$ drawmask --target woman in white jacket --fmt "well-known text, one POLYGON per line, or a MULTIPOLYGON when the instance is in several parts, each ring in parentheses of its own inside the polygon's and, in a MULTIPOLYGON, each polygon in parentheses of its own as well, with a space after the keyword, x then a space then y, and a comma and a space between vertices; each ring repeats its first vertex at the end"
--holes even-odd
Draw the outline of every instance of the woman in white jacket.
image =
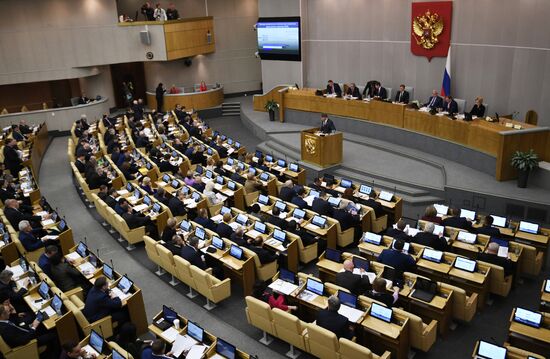
POLYGON ((156 21, 167 21, 167 17, 166 12, 163 8, 162 9, 160 3, 157 3, 154 12, 154 17, 156 21))

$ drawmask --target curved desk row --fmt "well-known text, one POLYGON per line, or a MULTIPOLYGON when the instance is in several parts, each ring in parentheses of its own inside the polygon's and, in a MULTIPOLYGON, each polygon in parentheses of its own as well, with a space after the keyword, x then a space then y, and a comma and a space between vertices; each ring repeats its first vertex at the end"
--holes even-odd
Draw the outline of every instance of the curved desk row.
MULTIPOLYGON (((405 130, 415 135, 419 135, 427 142, 440 143, 444 141, 479 153, 479 157, 491 157, 495 159, 496 168, 487 169, 483 172, 493 173, 498 181, 513 179, 518 175, 510 165, 510 157, 516 150, 526 151, 533 148, 543 160, 550 161, 550 129, 546 127, 539 127, 510 120, 498 122, 488 122, 483 119, 478 119, 471 121, 453 120, 445 116, 439 116, 407 108, 406 105, 377 101, 368 102, 338 98, 329 98, 321 96, 315 96, 315 89, 290 90, 284 87, 278 86, 267 94, 254 97, 254 110, 265 111, 263 106, 268 99, 273 99, 280 104, 280 120, 284 121, 285 116, 296 116, 296 110, 313 113, 324 113, 368 122, 374 125, 382 125, 389 131, 395 127, 397 131, 405 130), (519 125, 522 129, 515 129, 510 125, 519 125)), ((395 140, 388 140, 398 144, 397 135, 395 140)))
POLYGON ((91 102, 87 104, 68 107, 56 108, 50 109, 16 113, 3 115, 0 116, 0 126, 5 127, 14 124, 18 124, 21 120, 25 120, 29 124, 39 125, 45 123, 50 131, 69 131, 75 121, 79 119, 82 114, 86 114, 89 122, 102 117, 105 113, 109 114, 109 109, 108 98, 102 98, 101 100, 91 102))
MULTIPOLYGON (((188 109, 192 108, 198 110, 210 108, 218 106, 223 103, 224 97, 223 86, 217 88, 213 88, 202 92, 196 92, 172 94, 164 94, 164 111, 174 109, 177 104, 184 106, 188 109)), ((155 92, 148 91, 146 94, 149 108, 157 108, 157 104, 155 92)))

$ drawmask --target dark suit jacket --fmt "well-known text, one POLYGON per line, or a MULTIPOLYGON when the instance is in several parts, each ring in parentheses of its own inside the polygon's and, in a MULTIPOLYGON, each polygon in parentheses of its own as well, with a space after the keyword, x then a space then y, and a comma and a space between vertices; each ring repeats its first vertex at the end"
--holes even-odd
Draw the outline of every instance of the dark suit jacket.
POLYGON ((336 129, 335 126, 333 122, 330 118, 327 118, 326 123, 323 121, 320 127, 320 132, 325 133, 330 133, 337 130, 336 129))
POLYGON ((363 204, 373 209, 375 213, 375 217, 377 218, 383 216, 385 213, 382 204, 371 198, 362 202, 364 203, 363 204))
POLYGON ((126 212, 122 214, 123 219, 125 220, 129 228, 132 229, 138 228, 142 226, 144 226, 148 224, 149 218, 148 218, 144 216, 143 217, 133 213, 131 213, 126 212))
POLYGON ((430 96, 428 100, 424 105, 424 106, 428 106, 431 108, 437 109, 438 108, 442 108, 443 106, 443 100, 441 97, 437 96, 437 97, 432 105, 429 105, 432 103, 433 97, 434 96, 430 96))
POLYGON ((248 244, 246 239, 243 235, 243 237, 237 237, 236 232, 235 232, 231 235, 230 240, 236 244, 241 247, 248 247, 248 244))
POLYGON ((392 307, 394 303, 394 299, 392 295, 391 294, 386 292, 382 293, 376 292, 369 290, 366 294, 367 296, 371 298, 379 301, 385 304, 388 308, 392 307))
POLYGON ((368 290, 369 290, 371 286, 368 278, 366 275, 362 277, 353 273, 349 271, 343 271, 345 272, 340 272, 336 274, 336 284, 349 290, 356 295, 362 295, 368 290))
POLYGON ((104 201, 107 205, 113 209, 114 209, 117 203, 117 200, 113 197, 109 195, 110 196, 105 197, 104 201))
POLYGON ((319 213, 321 215, 325 215, 330 216, 332 212, 332 206, 326 200, 319 198, 315 198, 313 201, 311 209, 315 212, 319 213))
POLYGON ((404 232, 395 228, 391 227, 389 227, 386 231, 386 235, 391 237, 395 239, 401 239, 405 241, 405 242, 409 242, 411 241, 411 237, 404 232))
POLYGON ((404 90, 402 94, 401 95, 401 91, 399 91, 396 93, 395 100, 397 102, 407 104, 409 103, 409 92, 405 90, 404 90))
POLYGON ((514 265, 512 261, 502 257, 497 256, 497 255, 485 253, 480 253, 478 256, 478 260, 490 263, 503 267, 506 276, 511 275, 513 275, 515 271, 514 269, 514 265))
POLYGON ((199 268, 204 270, 208 268, 207 267, 203 260, 201 256, 202 256, 201 252, 192 247, 188 245, 184 245, 186 246, 182 247, 180 256, 186 260, 192 265, 194 265, 199 268))
POLYGON ((397 271, 401 273, 408 271, 414 271, 416 265, 415 261, 412 256, 392 249, 384 249, 378 257, 378 261, 384 264, 388 265, 392 267, 397 271))
POLYGON ((261 247, 251 246, 250 245, 249 249, 256 253, 258 256, 261 264, 263 265, 274 261, 278 258, 276 254, 275 253, 261 247))
POLYGON ((336 219, 340 224, 341 230, 344 231, 355 226, 358 222, 357 218, 356 218, 350 213, 347 210, 343 209, 335 209, 332 214, 332 218, 336 219))
POLYGON ((196 217, 194 220, 195 222, 199 224, 205 228, 215 231, 217 227, 217 224, 209 218, 200 217, 196 217))
POLYGON ((122 304, 120 299, 118 298, 111 299, 108 294, 94 287, 93 286, 90 290, 86 299, 84 308, 82 312, 89 322, 94 322, 109 315, 115 311, 121 308, 122 304))
POLYGON ((282 229, 283 230, 285 230, 287 225, 287 221, 277 216, 270 215, 267 219, 267 223, 268 222, 282 229))
POLYGON ((58 264, 51 267, 51 279, 55 282, 57 287, 63 291, 67 291, 71 290, 75 288, 79 285, 79 280, 81 279, 81 275, 79 271, 72 266, 65 262, 62 262, 58 264))
POLYGON ((170 240, 162 244, 163 246, 171 251, 173 255, 180 255, 181 251, 182 251, 182 247, 175 244, 174 243, 174 242, 170 240))
POLYGON ((485 107, 483 104, 478 107, 475 103, 470 112, 470 113, 472 116, 483 117, 485 114, 485 107))
POLYGON ((279 199, 280 197, 283 201, 290 202, 296 194, 295 190, 292 188, 286 187, 282 187, 279 194, 279 199))
POLYGON ((342 94, 342 91, 338 83, 333 83, 334 87, 334 92, 330 85, 327 84, 326 90, 327 94, 331 94, 336 93, 336 94, 339 98, 342 94))
POLYGON ((472 231, 472 225, 466 218, 455 216, 451 216, 453 217, 449 217, 445 218, 442 222, 442 225, 446 227, 448 226, 458 228, 464 229, 468 231, 472 231))
POLYGON ((336 312, 329 311, 328 309, 324 309, 319 311, 317 317, 316 324, 336 334, 337 338, 342 338, 351 339, 353 335, 349 328, 349 323, 348 319, 344 316, 336 312))
POLYGON ((485 226, 484 224, 484 226, 477 228, 476 231, 478 234, 482 234, 487 235, 491 237, 495 236, 496 237, 501 236, 500 230, 497 228, 490 226, 485 226))
POLYGON ((387 91, 384 87, 380 87, 377 92, 375 89, 375 97, 380 97, 382 99, 386 99, 387 97, 387 91))
POLYGON ((21 242, 23 246, 27 251, 31 252, 40 248, 44 247, 44 243, 38 238, 31 233, 20 231, 19 234, 19 239, 21 242))
POLYGON ((436 235, 432 233, 424 232, 419 232, 412 238, 412 242, 427 246, 440 251, 447 251, 447 243, 445 238, 440 238, 436 235))
POLYGON ((22 162, 17 152, 13 147, 9 146, 4 146, 4 163, 7 169, 9 169, 12 175, 16 178, 18 177, 18 173, 22 168, 22 162))
POLYGON ((181 201, 176 197, 172 197, 168 202, 168 206, 173 216, 181 216, 187 213, 186 207, 185 206, 183 202, 181 201))
POLYGON ((21 327, 12 322, 7 323, 5 322, 0 322, 0 334, 6 344, 13 348, 27 344, 31 340, 36 338, 36 331, 32 330, 21 327))
POLYGON ((362 96, 358 88, 356 86, 352 91, 351 87, 348 87, 346 94, 347 95, 352 95, 350 96, 355 97, 359 100, 363 99, 362 98, 362 96))
MULTIPOLYGON (((176 234, 176 230, 167 226, 166 226, 163 231, 162 233, 161 240, 167 243, 171 243, 172 241, 173 236, 176 234)), ((173 253, 175 254, 179 254, 179 250, 178 249, 178 253, 173 253)))
POLYGON ((291 203, 299 207, 300 209, 304 209, 309 207, 307 203, 304 199, 297 195, 295 195, 292 199, 291 203))
POLYGON ((13 208, 5 208, 4 213, 6 217, 14 228, 18 228, 18 225, 20 221, 24 220, 28 220, 28 221, 40 223, 42 217, 38 216, 33 216, 22 212, 13 208))
POLYGON ((221 222, 217 225, 216 229, 216 233, 221 237, 226 238, 230 238, 233 233, 233 229, 227 224, 223 222, 221 222))
POLYGON ((443 106, 443 111, 449 112, 449 114, 454 114, 458 113, 458 105, 456 101, 454 100, 452 100, 452 101, 448 103, 449 102, 444 101, 443 106))
POLYGON ((76 160, 75 162, 75 166, 80 173, 84 173, 86 169, 85 163, 81 162, 80 160, 76 160))

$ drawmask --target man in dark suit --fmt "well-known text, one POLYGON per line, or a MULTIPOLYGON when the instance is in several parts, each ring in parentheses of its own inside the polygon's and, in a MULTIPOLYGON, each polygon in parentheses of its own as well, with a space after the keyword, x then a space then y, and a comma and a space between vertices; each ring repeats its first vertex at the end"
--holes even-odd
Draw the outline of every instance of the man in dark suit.
POLYGON ((329 134, 336 131, 335 125, 331 119, 329 119, 327 114, 323 113, 321 116, 321 121, 320 132, 324 134, 329 134))
POLYGON ((375 217, 378 218, 384 215, 385 213, 383 207, 381 203, 376 201, 375 198, 376 198, 376 194, 374 190, 372 190, 369 195, 369 199, 368 200, 364 200, 363 203, 364 205, 373 209, 375 213, 375 217))
POLYGON ((357 98, 357 100, 362 100, 362 97, 360 92, 355 83, 351 83, 348 87, 346 93, 346 95, 351 96, 357 98))
POLYGON ((406 242, 410 242, 411 241, 411 237, 405 232, 406 226, 406 222, 402 219, 400 219, 397 223, 395 228, 393 228, 393 226, 389 227, 386 231, 386 235, 391 237, 395 239, 400 239, 406 242))
POLYGON ((199 240, 200 239, 192 235, 188 240, 186 245, 182 247, 181 252, 181 257, 186 260, 192 265, 194 265, 202 270, 206 270, 207 266, 202 256, 202 252, 198 248, 199 240))
POLYGON ((482 234, 487 235, 491 237, 497 237, 501 235, 500 231, 499 229, 492 226, 493 222, 494 221, 492 216, 488 215, 486 217, 485 215, 483 226, 480 227, 476 229, 477 234, 482 234))
POLYGON ((327 195, 326 192, 321 192, 319 196, 313 200, 311 210, 312 208, 312 211, 316 212, 320 215, 322 215, 331 216, 333 209, 332 211, 332 206, 328 203, 327 199, 327 195))
POLYGON ((109 285, 106 277, 102 276, 97 278, 89 292, 86 298, 84 309, 81 311, 84 315, 91 323, 110 315, 112 318, 113 322, 118 322, 119 326, 124 322, 128 320, 128 315, 122 308, 122 301, 114 293, 109 290, 109 285))
POLYGON ((397 92, 395 98, 395 102, 404 104, 408 104, 409 102, 409 92, 405 90, 405 85, 403 84, 401 84, 399 90, 399 92, 397 92))
POLYGON ((380 83, 376 83, 378 84, 375 84, 374 96, 375 98, 386 99, 387 97, 387 90, 383 87, 382 87, 380 83))
POLYGON ((444 237, 433 234, 434 228, 434 223, 428 222, 424 227, 423 231, 417 233, 411 240, 412 242, 427 246, 440 251, 444 251, 448 250, 448 245, 444 237))
POLYGON ((340 303, 339 298, 333 295, 329 297, 328 302, 328 308, 322 310, 318 312, 316 323, 317 325, 326 329, 334 333, 338 338, 342 338, 351 339, 353 336, 353 331, 347 318, 344 316, 338 313, 340 307, 340 303))
POLYGON ((336 274, 336 284, 342 287, 347 289, 356 295, 363 295, 371 286, 368 278, 365 274, 364 269, 361 269, 361 274, 354 274, 354 265, 352 260, 348 259, 343 263, 344 271, 336 274))
POLYGON ((280 213, 280 209, 274 206, 272 209, 272 214, 267 218, 267 222, 268 222, 282 229, 282 230, 286 230, 287 224, 286 220, 279 217, 280 213))
POLYGON ((332 218, 336 219, 340 223, 341 231, 345 231, 359 224, 359 215, 352 215, 347 209, 350 202, 344 199, 341 199, 340 203, 337 209, 334 209, 332 213, 332 218))
POLYGON ((296 194, 292 180, 287 180, 280 189, 279 196, 283 201, 290 202, 292 199, 296 194))
POLYGON ((183 202, 185 199, 185 195, 182 190, 178 190, 177 196, 172 197, 168 202, 168 206, 173 216, 182 216, 186 214, 187 212, 185 205, 183 202))
POLYGON ((507 258, 498 256, 499 248, 500 248, 499 244, 495 242, 491 242, 487 247, 485 253, 480 253, 478 256, 478 260, 481 261, 491 263, 498 266, 503 267, 506 276, 513 275, 515 272, 515 267, 514 263, 510 259, 509 254, 507 258))
MULTIPOLYGON (((161 240, 167 243, 171 243, 173 239, 177 232, 176 229, 177 222, 175 218, 171 217, 172 218, 168 218, 165 228, 164 228, 161 236, 161 240)), ((181 244, 177 252, 173 254, 179 254, 181 248, 181 244)))
POLYGON ((450 216, 446 218, 442 221, 442 225, 446 227, 451 227, 463 229, 467 231, 472 232, 472 223, 466 218, 460 216, 460 209, 454 207, 449 208, 450 216))
POLYGON ((40 329, 41 322, 35 319, 30 325, 21 326, 15 323, 10 320, 10 312, 6 306, 0 304, 0 334, 5 343, 13 349, 17 347, 22 346, 30 342, 31 340, 36 339, 39 347, 46 345, 50 354, 49 358, 57 358, 59 354, 58 339, 56 335, 52 332, 42 332, 40 329))
POLYGON ((263 240, 261 236, 259 236, 251 241, 251 246, 248 248, 257 254, 259 258, 261 264, 264 265, 272 262, 277 260, 278 258, 277 254, 264 248, 263 247, 263 240))
POLYGON ((33 229, 29 221, 23 220, 18 224, 19 234, 18 238, 25 249, 30 252, 34 251, 47 245, 55 245, 57 244, 55 240, 50 240, 39 237, 33 234, 33 229))
POLYGON ((111 188, 108 192, 108 196, 106 197, 105 197, 104 201, 107 205, 113 209, 116 207, 118 194, 117 190, 115 188, 111 188))
MULTIPOLYGON (((293 219, 288 222, 287 227, 288 231, 295 234, 300 237, 305 247, 318 242, 319 247, 326 246, 326 241, 322 240, 317 236, 315 236, 303 229, 297 221, 293 219)), ((318 250, 318 253, 322 253, 325 248, 323 248, 318 250)))
POLYGON ((197 211, 197 215, 194 220, 197 223, 203 227, 213 231, 215 231, 217 227, 216 223, 211 219, 208 216, 208 212, 206 208, 202 208, 197 211))
POLYGON ((337 97, 341 97, 342 95, 342 91, 338 83, 334 83, 332 80, 329 80, 326 89, 326 93, 329 94, 336 94, 337 97))
POLYGON ((140 214, 134 213, 132 208, 127 202, 125 205, 125 211, 122 215, 122 217, 128 225, 129 229, 133 229, 138 228, 143 226, 145 227, 145 231, 152 239, 159 240, 158 230, 157 227, 150 217, 140 214))
POLYGON ((307 203, 304 199, 306 196, 305 190, 303 187, 299 187, 299 188, 295 196, 292 198, 291 203, 295 205, 299 208, 301 209, 305 209, 309 208, 309 207, 307 203))
POLYGON ((87 104, 90 100, 85 95, 85 93, 82 93, 80 97, 78 99, 78 104, 80 105, 87 104))
POLYGON ((450 114, 454 114, 458 113, 458 105, 456 101, 454 100, 452 96, 446 96, 445 99, 443 106, 443 110, 444 112, 448 112, 450 114))
POLYGON ((247 240, 244 235, 245 235, 245 230, 241 227, 240 227, 235 230, 233 234, 231 235, 230 240, 236 244, 241 247, 247 247, 249 244, 247 240))
POLYGON ((443 106, 443 100, 442 98, 438 96, 438 92, 436 90, 432 90, 432 95, 428 100, 423 106, 431 109, 435 109, 442 108, 443 106))
POLYGON ((404 247, 404 240, 396 240, 393 249, 384 249, 378 257, 378 262, 388 265, 392 267, 398 272, 402 275, 402 273, 408 271, 410 272, 415 270, 416 264, 414 258, 411 256, 402 252, 404 247))
MULTIPOLYGON (((34 228, 42 227, 40 223, 43 217, 38 216, 34 216, 31 214, 24 212, 20 210, 20 206, 18 201, 14 199, 8 199, 5 203, 4 213, 13 228, 18 228, 19 223, 24 220, 30 221, 34 228)), ((44 219, 48 219, 51 218, 51 214, 47 214, 44 219)))
POLYGON ((154 198, 165 205, 168 206, 169 198, 167 198, 167 196, 166 191, 162 188, 158 188, 156 193, 154 194, 154 198))
POLYGON ((7 139, 4 148, 3 152, 4 158, 4 164, 6 169, 10 170, 11 174, 15 177, 19 176, 19 172, 22 168, 22 161, 18 154, 17 147, 17 140, 13 139, 7 139))
POLYGON ((230 238, 233 232, 233 231, 232 227, 227 224, 231 221, 232 217, 230 213, 225 213, 223 216, 223 221, 218 224, 216 228, 216 232, 220 237, 225 238, 230 238))

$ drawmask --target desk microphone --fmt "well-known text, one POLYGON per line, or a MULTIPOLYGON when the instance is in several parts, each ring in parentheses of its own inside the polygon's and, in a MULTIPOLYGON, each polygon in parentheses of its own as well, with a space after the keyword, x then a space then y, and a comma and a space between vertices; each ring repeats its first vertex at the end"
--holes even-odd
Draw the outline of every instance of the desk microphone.
POLYGON ((88 237, 84 236, 84 242, 87 247, 88 247, 87 238, 88 237))
POLYGON ((114 272, 114 265, 112 259, 110 259, 111 267, 113 270, 114 272))

